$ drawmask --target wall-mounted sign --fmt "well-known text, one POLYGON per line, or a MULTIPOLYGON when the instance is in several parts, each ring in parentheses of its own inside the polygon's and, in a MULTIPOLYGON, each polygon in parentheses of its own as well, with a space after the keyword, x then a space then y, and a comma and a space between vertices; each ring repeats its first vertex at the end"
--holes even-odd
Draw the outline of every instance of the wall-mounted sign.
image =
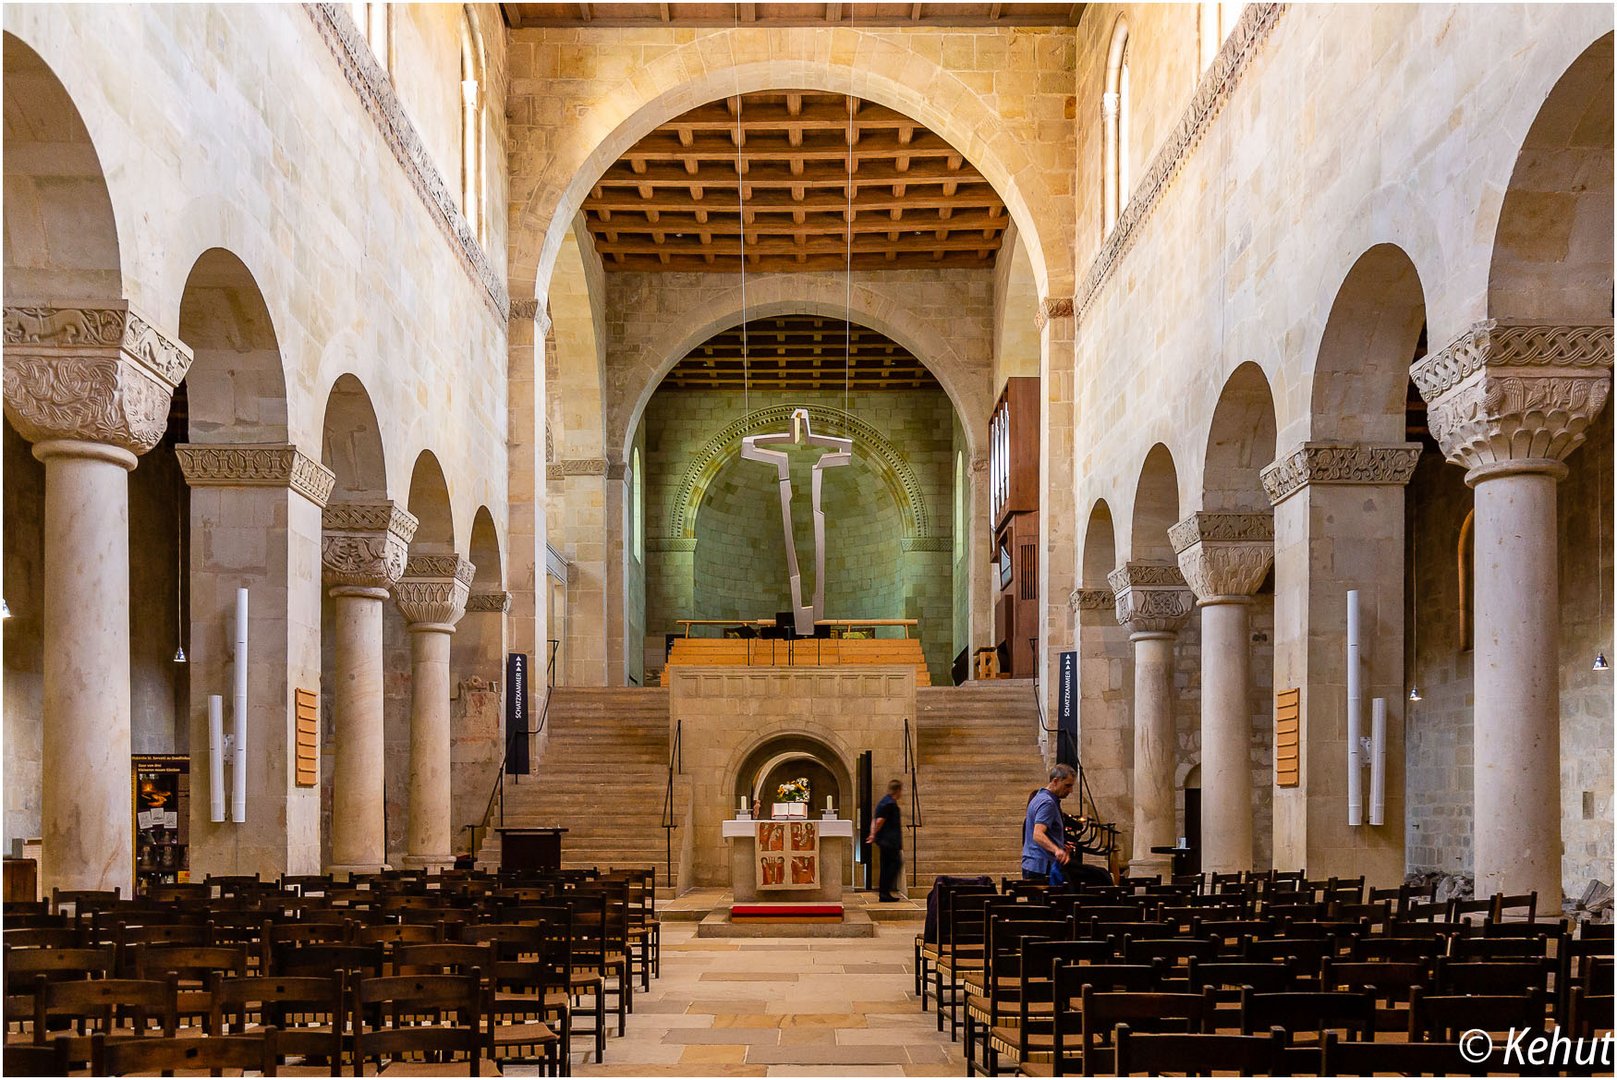
POLYGON ((505 729, 507 742, 506 771, 510 774, 528 774, 530 770, 529 747, 529 657, 522 653, 509 653, 506 661, 505 700, 505 729))
POLYGON ((1059 652, 1058 707, 1058 735, 1057 758, 1060 763, 1077 766, 1077 653, 1073 651, 1059 652))

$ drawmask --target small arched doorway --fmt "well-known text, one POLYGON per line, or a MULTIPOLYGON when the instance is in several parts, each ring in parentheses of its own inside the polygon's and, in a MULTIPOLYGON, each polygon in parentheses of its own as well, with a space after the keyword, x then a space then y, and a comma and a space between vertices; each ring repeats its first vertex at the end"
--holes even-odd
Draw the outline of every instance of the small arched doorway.
MULTIPOLYGON (((809 819, 819 819, 828 798, 840 817, 852 817, 855 813, 856 792, 850 767, 833 748, 819 738, 803 733, 783 733, 761 743, 748 753, 730 780, 731 807, 737 806, 744 798, 750 805, 755 799, 763 816, 768 816, 779 783, 799 778, 808 779, 810 795, 809 819)), ((844 885, 852 880, 845 877, 844 885)))

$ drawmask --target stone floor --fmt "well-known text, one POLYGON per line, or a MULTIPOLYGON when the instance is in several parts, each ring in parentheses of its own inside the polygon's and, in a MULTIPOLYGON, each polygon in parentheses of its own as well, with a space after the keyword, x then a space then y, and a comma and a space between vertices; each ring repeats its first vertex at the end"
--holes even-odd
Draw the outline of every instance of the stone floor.
POLYGON ((582 1053, 574 1056, 574 1075, 845 1076, 959 1076, 965 1070, 959 1047, 936 1030, 933 1014, 921 1012, 913 991, 912 944, 919 922, 881 921, 875 938, 847 940, 778 939, 738 940, 695 938, 695 922, 665 921, 662 933, 662 973, 648 992, 636 993, 626 1037, 608 1039, 605 1062, 597 1066, 582 1053))

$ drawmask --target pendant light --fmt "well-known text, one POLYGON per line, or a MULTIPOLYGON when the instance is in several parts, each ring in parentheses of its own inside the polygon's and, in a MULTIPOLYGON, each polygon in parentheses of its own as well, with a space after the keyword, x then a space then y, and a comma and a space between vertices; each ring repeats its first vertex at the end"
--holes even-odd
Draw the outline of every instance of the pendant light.
MULTIPOLYGON (((1418 627, 1420 612, 1418 601, 1418 528, 1411 526, 1411 566, 1410 570, 1411 590, 1411 656, 1412 666, 1418 668, 1419 661, 1418 642, 1418 627)), ((1420 702, 1422 698, 1416 678, 1411 681, 1408 697, 1409 702, 1420 702)))

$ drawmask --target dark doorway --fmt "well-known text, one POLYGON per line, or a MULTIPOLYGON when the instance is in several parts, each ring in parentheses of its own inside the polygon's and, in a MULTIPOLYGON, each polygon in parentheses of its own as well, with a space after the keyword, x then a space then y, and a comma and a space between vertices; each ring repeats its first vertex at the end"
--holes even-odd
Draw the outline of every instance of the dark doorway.
POLYGON ((1189 874, 1199 874, 1201 870, 1201 846, 1200 842, 1201 828, 1201 789, 1197 787, 1188 787, 1184 789, 1185 800, 1184 827, 1189 850, 1188 854, 1184 857, 1185 867, 1179 872, 1189 874))

